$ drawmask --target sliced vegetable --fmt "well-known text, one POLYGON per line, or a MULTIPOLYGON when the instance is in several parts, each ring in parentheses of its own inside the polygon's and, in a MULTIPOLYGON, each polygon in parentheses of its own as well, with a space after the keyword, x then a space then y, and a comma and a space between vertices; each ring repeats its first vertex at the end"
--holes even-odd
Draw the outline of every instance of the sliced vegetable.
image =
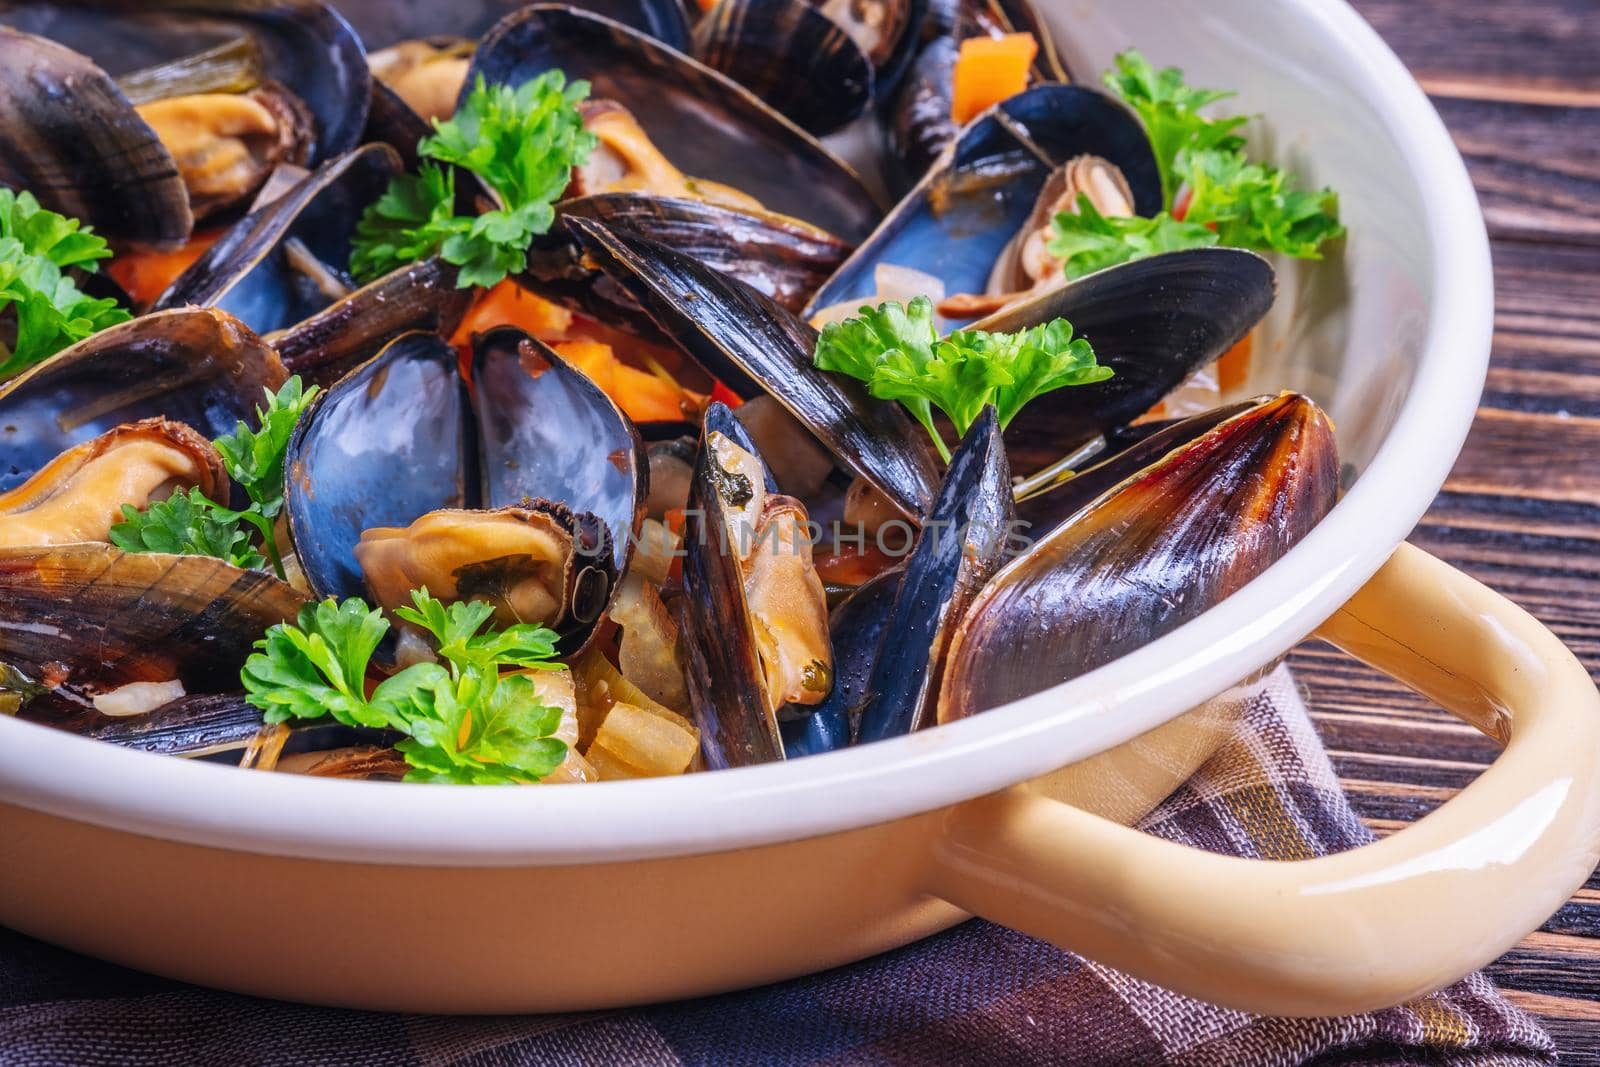
POLYGON ((954 68, 951 117, 958 124, 965 124, 987 109, 1023 91, 1027 86, 1030 70, 1038 51, 1038 44, 1031 33, 1015 33, 997 37, 977 36, 962 41, 954 68))

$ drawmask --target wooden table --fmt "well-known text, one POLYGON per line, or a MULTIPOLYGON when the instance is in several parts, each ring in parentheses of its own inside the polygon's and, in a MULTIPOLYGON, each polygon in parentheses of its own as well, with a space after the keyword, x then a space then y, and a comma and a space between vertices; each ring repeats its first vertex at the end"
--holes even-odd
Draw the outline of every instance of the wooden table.
MULTIPOLYGON (((1433 99, 1472 171, 1493 241, 1497 318, 1493 359, 1476 424, 1450 479, 1410 540, 1487 582, 1549 624, 1600 679, 1600 0, 1354 0, 1357 7, 1395 48, 1433 99)), ((1487 739, 1379 675, 1324 646, 1308 646, 1292 657, 1330 751, 1359 811, 1379 834, 1393 830, 1431 810, 1476 776, 1497 750, 1487 739)), ((1600 1065, 1600 876, 1545 925, 1488 970, 1514 1002, 1538 1015, 1557 1038, 1563 1065, 1600 1065)))

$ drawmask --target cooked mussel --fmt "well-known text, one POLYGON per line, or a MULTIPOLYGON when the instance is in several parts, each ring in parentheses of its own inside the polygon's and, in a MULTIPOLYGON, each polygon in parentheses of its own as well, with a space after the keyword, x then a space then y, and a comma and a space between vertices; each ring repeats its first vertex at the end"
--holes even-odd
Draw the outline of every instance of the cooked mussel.
POLYGON ((910 519, 919 519, 933 499, 939 461, 925 436, 900 406, 872 399, 857 381, 818 371, 812 364, 816 331, 755 291, 671 249, 586 219, 574 218, 567 221, 597 265, 629 293, 684 352, 742 397, 770 394, 850 470, 873 485, 910 519))
POLYGON ((709 768, 739 766, 785 758, 779 720, 800 717, 826 698, 834 682, 824 589, 812 563, 805 511, 799 502, 779 494, 748 434, 725 406, 713 403, 706 413, 696 470, 684 526, 683 615, 690 698, 709 768))
POLYGON ((977 597, 955 635, 938 711, 939 722, 947 722, 1025 697, 1081 675, 1145 645, 1194 618, 1254 578, 1293 547, 1332 508, 1338 492, 1338 461, 1331 425, 1316 404, 1297 394, 1285 394, 1252 404, 1107 490, 998 573, 977 597))
POLYGON ((1148 137, 1134 112, 1106 94, 1078 86, 1046 84, 1017 95, 966 127, 952 149, 901 201, 830 280, 815 295, 805 314, 869 299, 877 292, 876 268, 887 263, 913 268, 941 282, 944 292, 923 294, 940 301, 947 295, 985 293, 1008 248, 1033 214, 1049 181, 1078 157, 1091 156, 1106 161, 1120 175, 1137 214, 1152 215, 1162 208, 1160 177, 1148 137))
POLYGON ((356 225, 365 208, 380 197, 402 165, 390 147, 374 143, 333 159, 291 186, 286 193, 236 222, 161 295, 154 308, 214 307, 230 313, 273 344, 289 371, 320 384, 329 384, 401 333, 417 329, 449 334, 472 302, 470 293, 457 287, 455 269, 437 259, 424 260, 360 287, 347 273, 356 225))
POLYGON ((265 390, 277 390, 288 376, 273 349, 231 316, 215 310, 185 309, 150 314, 101 331, 0 386, 0 492, 19 485, 64 452, 119 425, 161 416, 185 424, 208 439, 232 432, 238 422, 251 417, 265 390))
POLYGON ((211 442, 187 426, 159 417, 117 427, 92 440, 68 449, 19 486, 0 493, 0 549, 107 540, 112 526, 121 519, 124 504, 140 510, 178 490, 197 488, 210 500, 224 499, 229 484, 222 460, 211 442))
POLYGON ((968 431, 953 457, 941 489, 917 536, 884 625, 877 658, 859 712, 858 740, 868 742, 915 731, 928 723, 941 688, 954 632, 974 598, 1000 567, 1015 531, 1009 466, 994 409, 988 407, 968 431))
POLYGON ((286 494, 289 528, 309 584, 318 595, 363 596, 371 592, 391 607, 422 579, 433 590, 493 601, 508 619, 535 608, 563 635, 565 650, 576 653, 587 642, 628 561, 648 493, 646 458, 637 433, 606 395, 542 344, 515 329, 501 328, 476 338, 470 391, 459 371, 457 350, 433 334, 405 334, 325 393, 302 421, 289 447, 286 494))
POLYGON ((864 114, 874 96, 874 68, 851 34, 807 0, 719 0, 693 30, 693 53, 701 62, 733 79, 807 131, 819 135, 829 134, 864 114))
MULTIPOLYGON (((560 6, 534 5, 504 19, 483 39, 474 55, 468 84, 481 74, 491 84, 518 85, 551 68, 561 68, 571 80, 584 79, 592 84, 591 100, 619 104, 656 145, 670 145, 671 164, 683 174, 741 192, 766 209, 800 218, 848 241, 861 240, 877 220, 880 211, 853 172, 808 135, 771 110, 747 90, 688 57, 614 21, 560 6)), ((616 191, 590 188, 585 192, 616 191)))
POLYGON ((9 164, 52 208, 87 219, 110 236, 141 244, 173 245, 187 236, 191 221, 247 203, 279 163, 313 164, 354 147, 365 123, 370 80, 360 42, 342 19, 316 0, 164 0, 155 4, 107 0, 84 6, 43 0, 14 0, 0 7, 0 22, 49 39, 79 57, 71 62, 30 42, 8 38, 8 44, 32 57, 40 74, 66 91, 42 94, 24 82, 0 81, 0 90, 33 94, 35 100, 8 105, 25 111, 24 131, 9 164), (155 212, 142 201, 153 183, 161 188, 165 210, 171 211, 176 173, 186 204, 154 231, 146 220, 155 212), (95 141, 102 148, 137 148, 138 166, 85 154, 95 141))
POLYGON ((809 0, 812 4, 844 30, 864 52, 875 69, 875 90, 879 99, 885 98, 897 84, 916 51, 929 7, 927 0, 809 0))
POLYGON ((786 759, 817 754, 849 746, 859 733, 861 710, 870 692, 871 678, 883 641, 887 620, 899 590, 904 570, 897 568, 882 572, 861 586, 829 613, 829 636, 834 652, 834 685, 828 696, 805 717, 779 723, 786 759))
MULTIPOLYGON (((561 216, 594 219, 613 230, 631 233, 674 249, 718 271, 742 281, 791 312, 798 312, 852 250, 836 237, 799 220, 763 212, 738 211, 701 201, 633 194, 603 194, 568 200, 557 206, 561 216)), ((571 230, 559 224, 548 234, 533 241, 523 282, 539 294, 585 312, 600 321, 648 337, 658 331, 636 301, 589 262, 571 230)))
POLYGON ((954 68, 962 40, 1024 32, 1032 34, 1039 48, 1030 75, 1030 84, 1067 83, 1072 80, 1047 25, 1029 0, 941 0, 930 5, 924 43, 912 62, 909 73, 885 111, 892 176, 903 190, 923 178, 944 150, 956 140, 962 126, 953 118, 954 68))
POLYGON ((1009 333, 1058 318, 1070 321, 1076 334, 1091 341, 1100 363, 1113 369, 1113 376, 1105 381, 1056 392, 1021 411, 1006 430, 1016 466, 1026 471, 1059 457, 1101 433, 1124 424, 1146 412, 1194 372, 1218 358, 1242 340, 1270 309, 1276 296, 1276 274, 1264 258, 1240 249, 1213 247, 1167 253, 1121 264, 1016 302, 973 325, 974 329, 1009 333))
POLYGON ((125 553, 107 544, 82 543, 58 546, 0 549, 0 661, 27 680, 28 696, 22 715, 65 728, 161 751, 188 753, 237 745, 260 725, 260 717, 226 696, 238 690, 240 668, 267 627, 293 618, 304 599, 292 587, 261 572, 240 570, 212 557, 125 553))
POLYGON ((86 57, 45 39, 0 25, 0 109, 0 184, 31 190, 46 207, 92 225, 99 232, 139 246, 172 247, 187 239, 194 223, 187 193, 173 157, 151 128, 140 118, 109 76, 86 57))
POLYGON ((363 531, 354 552, 375 603, 391 611, 411 604, 410 591, 424 588, 445 601, 474 599, 493 604, 500 627, 520 623, 556 625, 568 614, 581 623, 592 623, 604 608, 604 588, 578 589, 578 576, 597 574, 578 557, 571 517, 553 509, 501 508, 492 510, 447 509, 427 513, 403 529, 373 527, 363 531))

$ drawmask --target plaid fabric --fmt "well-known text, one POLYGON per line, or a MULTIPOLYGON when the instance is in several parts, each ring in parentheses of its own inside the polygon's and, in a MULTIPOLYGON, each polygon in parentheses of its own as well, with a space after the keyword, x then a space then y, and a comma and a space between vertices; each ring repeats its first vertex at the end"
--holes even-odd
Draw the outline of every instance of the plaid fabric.
MULTIPOLYGON (((1528 1015, 1507 1003, 1481 974, 1411 1005, 1333 1021, 1260 1018, 1195 1002, 983 921, 973 921, 905 949, 827 973, 757 990, 631 1011, 549 1017, 465 1018, 384 1015, 302 1007, 197 989, 91 961, 0 930, 0 1063, 31 1065, 222 1065, 314 1063, 349 1065, 499 1065, 539 1063, 1012 1064, 1226 1065, 1360 1067, 1379 1064, 1524 1065, 1552 1062, 1553 1044, 1528 1015)), ((1350 847, 1371 837, 1346 802, 1287 671, 1278 671, 1257 687, 1221 698, 1246 703, 1241 731, 1198 774, 1145 821, 1144 830, 1201 848, 1267 859, 1300 859, 1350 847)))

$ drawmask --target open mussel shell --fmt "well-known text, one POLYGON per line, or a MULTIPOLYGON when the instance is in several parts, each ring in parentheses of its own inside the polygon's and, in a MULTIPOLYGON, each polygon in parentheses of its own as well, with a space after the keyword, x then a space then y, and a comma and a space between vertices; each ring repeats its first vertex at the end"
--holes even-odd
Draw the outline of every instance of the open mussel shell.
POLYGON ((847 4, 836 0, 807 0, 848 33, 864 53, 875 69, 875 91, 879 98, 886 96, 896 85, 921 44, 922 32, 929 10, 928 0, 851 0, 847 4))
MULTIPOLYGON (((370 52, 401 42, 446 36, 474 40, 486 34, 500 19, 527 6, 525 0, 453 0, 449 4, 431 0, 337 0, 336 7, 350 22, 370 52)), ((566 6, 604 16, 682 51, 690 40, 687 12, 681 0, 574 0, 566 6)))
POLYGON ((589 80, 592 98, 614 100, 632 113, 652 140, 667 151, 673 164, 688 176, 736 188, 759 201, 767 210, 797 217, 851 242, 861 240, 879 220, 879 209, 854 172, 811 137, 730 79, 618 22, 559 6, 534 5, 503 20, 484 38, 474 56, 467 86, 481 74, 492 84, 520 85, 550 68, 561 68, 570 80, 589 80))
POLYGON ((292 619, 305 599, 289 585, 261 572, 243 570, 211 557, 126 553, 107 544, 82 543, 62 546, 0 550, 0 660, 51 692, 56 701, 92 710, 94 699, 131 684, 179 681, 188 695, 229 693, 239 689, 239 672, 255 643, 271 625, 292 619))
POLYGON ((648 463, 640 436, 610 397, 546 346, 515 328, 498 328, 476 337, 472 367, 472 405, 476 418, 482 499, 490 507, 515 506, 538 500, 561 502, 574 510, 584 553, 595 560, 608 559, 610 580, 615 583, 625 571, 648 496, 648 463))
POLYGON ((291 241, 322 264, 342 272, 349 261, 356 222, 365 208, 379 198, 402 167, 396 152, 384 145, 369 145, 324 164, 293 185, 286 194, 235 222, 155 301, 155 310, 191 305, 220 308, 262 335, 300 321, 330 304, 333 300, 290 260, 291 241))
POLYGON ((881 264, 910 267, 941 280, 946 294, 985 292, 998 259, 1030 216, 1048 177, 1070 160, 1086 153, 1104 158, 1120 170, 1130 186, 1137 214, 1152 215, 1162 208, 1160 177, 1149 141, 1135 113, 1106 94, 1080 86, 1046 84, 1016 95, 967 125, 951 150, 901 201, 833 277, 815 294, 806 314, 833 305, 872 297, 877 292, 876 271, 881 264))
POLYGON ((607 396, 547 348, 516 329, 501 328, 479 337, 474 356, 475 389, 470 393, 459 372, 457 350, 433 334, 407 333, 322 395, 301 422, 290 444, 286 470, 286 509, 291 533, 310 587, 318 596, 366 596, 369 584, 356 555, 363 532, 380 528, 400 532, 429 513, 458 509, 474 512, 533 508, 554 517, 572 539, 577 598, 567 605, 571 618, 560 627, 564 651, 577 651, 587 642, 626 565, 648 491, 646 458, 636 432, 607 396))
MULTIPOLYGON (((781 760, 786 756, 774 706, 763 688, 763 675, 746 599, 744 579, 733 546, 727 543, 727 510, 721 489, 726 480, 711 446, 711 435, 716 432, 759 459, 760 452, 728 407, 714 402, 706 413, 683 529, 683 644, 688 657, 686 680, 707 766, 712 770, 781 760)), ((777 490, 767 473, 769 491, 777 490)))
POLYGON ((693 30, 693 54, 703 63, 733 79, 801 127, 818 136, 829 134, 864 114, 874 96, 874 72, 872 64, 852 37, 836 22, 806 0, 720 0, 693 30))
POLYGON ((629 293, 683 351, 741 397, 770 394, 847 468, 875 486, 910 519, 918 520, 931 504, 938 481, 939 462, 926 436, 900 405, 872 399, 858 381, 816 370, 812 363, 817 332, 755 291, 667 247, 579 218, 567 220, 596 264, 629 293))
POLYGON ((919 532, 883 630, 883 639, 860 712, 858 740, 868 742, 908 733, 928 723, 938 695, 952 636, 974 597, 999 568, 1015 530, 1009 467, 994 408, 986 408, 956 449, 940 493, 919 532))
POLYGON ((842 748, 852 744, 859 729, 861 708, 866 701, 890 612, 900 588, 903 571, 898 568, 879 574, 861 586, 829 614, 829 631, 834 653, 834 687, 826 699, 804 718, 779 723, 786 757, 791 759, 842 748))
MULTIPOLYGON (((565 201, 557 207, 560 217, 597 219, 612 230, 631 233, 674 249, 718 271, 742 281, 791 312, 797 312, 850 253, 851 247, 827 232, 787 216, 743 212, 700 201, 635 194, 601 194, 565 201)), ((657 332, 653 322, 634 299, 590 263, 570 229, 560 224, 533 242, 522 282, 542 295, 589 314, 597 320, 648 337, 657 332)))
POLYGON ((373 143, 325 163, 293 185, 288 192, 236 222, 160 296, 156 309, 189 306, 215 307, 234 315, 274 345, 289 370, 319 384, 329 384, 403 332, 420 329, 449 335, 470 306, 471 293, 456 286, 456 269, 435 258, 402 268, 359 288, 346 273, 357 223, 366 207, 379 198, 402 166, 393 148, 373 143))
MULTIPOLYGON (((139 247, 174 247, 188 238, 193 226, 187 191, 172 156, 106 73, 85 57, 52 41, 0 25, 0 171, 0 184, 31 191, 45 207, 86 223, 102 234, 139 247)), ((6 8, 0 7, 0 21, 9 16, 6 8)))
POLYGON ((1097 383, 1054 391, 1018 413, 1007 430, 1016 465, 1023 470, 1050 460, 1102 432, 1128 422, 1147 411, 1196 370, 1212 362, 1244 338, 1272 306, 1276 292, 1275 272, 1265 259, 1248 251, 1216 247, 1173 252, 1120 264, 1027 299, 973 324, 972 328, 1009 333, 1060 318, 1068 319, 1077 335, 1090 341, 1100 363, 1113 369, 1113 377, 1097 383))
POLYGON ((321 395, 296 427, 286 458, 285 510, 296 551, 309 585, 319 597, 366 596, 366 584, 354 552, 363 530, 379 527, 404 527, 427 512, 469 506, 467 495, 475 490, 475 457, 470 453, 471 413, 454 348, 435 335, 418 332, 403 336, 321 395))
POLYGON ((179 60, 249 36, 259 52, 264 75, 288 88, 312 112, 316 127, 311 159, 313 164, 355 148, 365 125, 370 79, 361 42, 342 17, 318 0, 94 0, 84 3, 55 0, 8 0, 0 5, 0 22, 50 38, 88 57, 114 78, 179 60))
POLYGON ((1337 500, 1338 460, 1332 429, 1321 409, 1300 394, 1285 394, 1254 404, 1116 485, 1003 569, 978 596, 956 634, 937 716, 943 723, 1029 696, 1088 672, 1158 639, 1221 601, 1277 561, 1323 518, 1337 500))
POLYGON ((274 350, 231 316, 212 310, 186 309, 150 314, 100 331, 0 386, 0 491, 15 487, 67 449, 119 425, 162 416, 187 424, 209 439, 233 432, 238 421, 249 419, 264 400, 263 391, 280 387, 288 375, 274 350))

